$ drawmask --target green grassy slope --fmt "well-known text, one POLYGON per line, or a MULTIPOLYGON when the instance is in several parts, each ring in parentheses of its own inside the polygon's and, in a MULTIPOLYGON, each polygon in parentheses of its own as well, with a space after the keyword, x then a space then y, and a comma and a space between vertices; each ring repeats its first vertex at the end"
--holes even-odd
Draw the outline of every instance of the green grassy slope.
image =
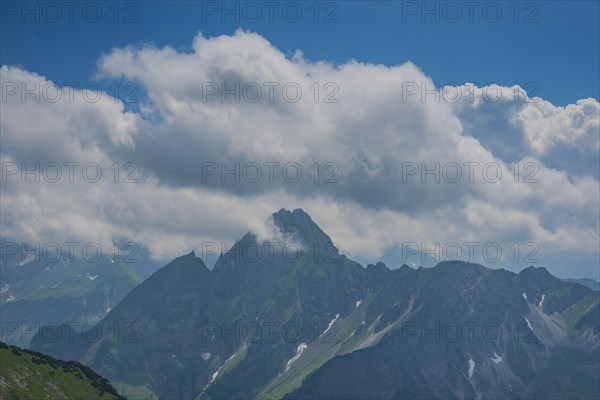
POLYGON ((6 400, 19 399, 83 399, 87 400, 98 399, 122 399, 108 381, 98 375, 89 368, 72 361, 66 362, 38 353, 5 344, 0 341, 0 399, 6 400))

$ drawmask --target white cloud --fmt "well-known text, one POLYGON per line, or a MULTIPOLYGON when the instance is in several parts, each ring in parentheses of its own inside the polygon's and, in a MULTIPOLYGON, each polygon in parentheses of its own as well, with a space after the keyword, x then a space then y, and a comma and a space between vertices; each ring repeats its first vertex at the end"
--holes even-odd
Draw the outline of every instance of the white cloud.
MULTIPOLYGON (((105 93, 97 104, 85 102, 76 94, 74 102, 22 102, 14 95, 3 104, 2 135, 2 161, 28 162, 97 161, 108 175, 110 164, 131 161, 139 165, 138 183, 114 183, 111 176, 98 182, 21 183, 10 176, 2 191, 2 234, 25 240, 92 240, 105 243, 118 236, 146 244, 157 258, 174 257, 205 241, 232 242, 250 229, 265 237, 272 236, 265 218, 280 208, 304 208, 341 248, 351 255, 376 261, 386 250, 403 242, 440 241, 534 241, 551 252, 583 252, 598 255, 599 206, 598 179, 592 174, 570 174, 569 169, 552 169, 543 156, 568 145, 583 152, 597 151, 598 101, 587 99, 561 109, 546 101, 512 104, 515 88, 496 103, 482 101, 481 87, 473 102, 422 101, 418 95, 405 98, 404 83, 415 82, 434 87, 431 79, 412 63, 389 67, 352 61, 341 65, 306 61, 299 52, 289 59, 260 35, 239 31, 233 35, 210 38, 196 36, 191 53, 151 47, 115 49, 98 60, 98 76, 136 81, 148 93, 141 109, 162 117, 151 123, 105 93), (303 178, 295 184, 283 179, 279 168, 272 183, 265 167, 259 183, 202 180, 203 163, 271 163, 299 162, 302 166, 303 178), (256 82, 264 92, 258 102, 222 100, 218 94, 203 97, 203 90, 211 82, 232 86, 256 82), (430 174, 424 184, 417 175, 406 177, 407 162, 426 163, 428 167, 458 163, 464 176, 457 182, 435 182, 430 174), (514 173, 506 162, 535 163, 537 183, 530 183, 514 182, 514 173), (291 81, 303 90, 298 102, 285 101, 280 89, 291 81), (498 165, 503 179, 492 184, 481 175, 483 165, 498 165), (326 162, 335 162, 337 183, 323 183, 326 162), (469 183, 467 162, 478 162, 473 181, 469 183), (272 102, 268 97, 266 82, 278 82, 272 102), (487 127, 497 133, 501 123, 505 136, 481 133, 487 127), (516 158, 510 161, 499 147, 506 140, 510 145, 504 150, 516 158), (314 183, 314 162, 320 163, 319 183, 314 183), (335 92, 336 103, 323 103, 325 95, 335 92), (319 82, 319 102, 314 100, 313 82, 319 82)), ((2 81, 50 82, 46 78, 14 67, 2 67, 2 81)))
POLYGON ((547 101, 541 100, 535 103, 528 103, 515 115, 515 119, 522 125, 525 132, 527 143, 535 155, 544 155, 557 146, 563 145, 576 148, 582 152, 600 152, 599 132, 600 128, 600 104, 594 99, 589 98, 580 100, 575 104, 570 104, 565 107, 557 107, 547 101))
POLYGON ((527 155, 535 156, 550 167, 565 170, 574 175, 590 175, 598 178, 598 169, 600 149, 600 103, 595 99, 590 98, 578 100, 575 104, 570 104, 564 107, 557 106, 539 97, 529 97, 526 91, 518 86, 508 87, 494 85, 483 87, 467 84, 457 88, 449 86, 447 98, 450 99, 456 93, 463 94, 453 105, 462 121, 466 132, 480 140, 483 145, 505 161, 516 161, 527 155))

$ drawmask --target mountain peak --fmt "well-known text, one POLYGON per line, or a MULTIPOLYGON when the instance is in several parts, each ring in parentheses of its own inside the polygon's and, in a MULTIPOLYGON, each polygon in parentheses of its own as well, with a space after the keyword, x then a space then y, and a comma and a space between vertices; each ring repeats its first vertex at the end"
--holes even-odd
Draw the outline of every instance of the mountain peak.
POLYGON ((525 268, 521 271, 520 271, 518 275, 522 277, 533 276, 540 278, 554 278, 547 270, 544 266, 540 267, 528 266, 530 267, 525 268))
POLYGON ((317 225, 305 211, 299 208, 290 211, 283 208, 277 212, 272 214, 272 218, 275 225, 279 228, 282 233, 291 235, 296 239, 302 241, 304 245, 311 247, 317 244, 322 248, 331 248, 333 245, 331 238, 317 225))
POLYGON ((312 221, 308 213, 306 213, 303 209, 299 208, 297 208, 292 211, 290 211, 284 208, 281 208, 280 210, 272 214, 272 215, 275 220, 279 220, 288 218, 292 217, 298 219, 306 219, 312 221))
POLYGON ((165 266, 155 273, 163 273, 168 270, 168 271, 181 270, 182 272, 187 270, 194 271, 198 271, 207 272, 208 269, 201 258, 196 257, 195 253, 193 250, 189 253, 176 258, 170 263, 165 266))

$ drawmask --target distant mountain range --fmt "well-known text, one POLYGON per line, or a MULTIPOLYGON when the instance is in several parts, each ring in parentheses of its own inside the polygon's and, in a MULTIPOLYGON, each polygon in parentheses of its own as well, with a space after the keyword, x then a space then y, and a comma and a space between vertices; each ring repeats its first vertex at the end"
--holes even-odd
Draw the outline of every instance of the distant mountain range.
POLYGON ((587 287, 593 290, 598 291, 600 290, 600 282, 596 281, 597 280, 587 278, 575 279, 567 278, 569 279, 563 279, 566 281, 572 283, 577 283, 587 287))
POLYGON ((87 329, 100 320, 130 291, 159 267, 145 254, 138 254, 128 262, 104 255, 92 261, 61 252, 53 253, 30 249, 22 245, 16 246, 14 240, 8 244, 4 239, 1 244, 3 252, 0 263, 0 321, 2 328, 0 340, 22 347, 28 347, 30 341, 37 330, 45 324, 61 324, 67 322, 72 324, 76 330, 87 329))
POLYGON ((303 210, 273 213, 273 222, 280 230, 278 247, 247 232, 226 254, 222 254, 211 271, 193 252, 178 258, 135 287, 92 328, 79 334, 69 325, 42 326, 31 342, 31 349, 63 359, 80 361, 111 381, 119 392, 131 398, 210 399, 239 398, 338 399, 455 398, 600 398, 600 293, 582 285, 557 279, 543 268, 529 267, 518 274, 464 262, 443 262, 432 268, 413 269, 407 266, 391 270, 381 263, 364 267, 339 253, 330 239, 303 210))

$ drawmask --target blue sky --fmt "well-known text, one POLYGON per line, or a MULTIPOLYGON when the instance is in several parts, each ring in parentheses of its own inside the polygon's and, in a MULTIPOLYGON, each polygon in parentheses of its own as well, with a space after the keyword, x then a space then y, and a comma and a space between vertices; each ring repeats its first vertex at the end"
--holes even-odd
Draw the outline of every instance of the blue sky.
MULTIPOLYGON (((1 64, 20 65, 25 69, 38 72, 60 83, 71 80, 89 81, 95 70, 97 57, 115 47, 151 42, 159 46, 170 45, 181 50, 190 50, 192 37, 199 31, 208 36, 231 34, 239 27, 261 34, 282 51, 301 49, 309 60, 330 60, 340 64, 352 58, 364 62, 394 65, 412 61, 436 82, 443 83, 477 82, 481 85, 492 83, 507 85, 535 82, 535 94, 551 101, 556 105, 565 105, 587 97, 598 99, 600 88, 598 73, 600 60, 599 1, 549 1, 525 2, 501 1, 485 8, 485 2, 473 6, 471 23, 468 8, 461 5, 459 16, 454 9, 442 2, 430 2, 425 6, 438 12, 424 15, 421 2, 383 1, 364 2, 360 1, 321 2, 316 24, 314 2, 301 3, 302 16, 297 23, 287 22, 294 19, 293 9, 274 8, 273 22, 269 21, 266 2, 255 2, 261 8, 261 18, 254 22, 253 10, 239 3, 238 23, 235 14, 221 15, 221 2, 175 2, 147 1, 120 3, 118 15, 113 2, 102 2, 102 15, 96 23, 87 23, 80 8, 74 9, 73 22, 69 21, 67 9, 63 9, 59 22, 52 23, 54 10, 39 8, 40 23, 35 21, 35 14, 25 15, 26 23, 21 22, 21 4, 17 3, 17 10, 3 8, 1 64), (502 12, 494 23, 497 8, 502 12)), ((94 19, 93 8, 87 14, 94 19)), ((235 2, 229 2, 227 7, 235 7, 235 2)), ((28 6, 35 10, 33 2, 28 6)))

